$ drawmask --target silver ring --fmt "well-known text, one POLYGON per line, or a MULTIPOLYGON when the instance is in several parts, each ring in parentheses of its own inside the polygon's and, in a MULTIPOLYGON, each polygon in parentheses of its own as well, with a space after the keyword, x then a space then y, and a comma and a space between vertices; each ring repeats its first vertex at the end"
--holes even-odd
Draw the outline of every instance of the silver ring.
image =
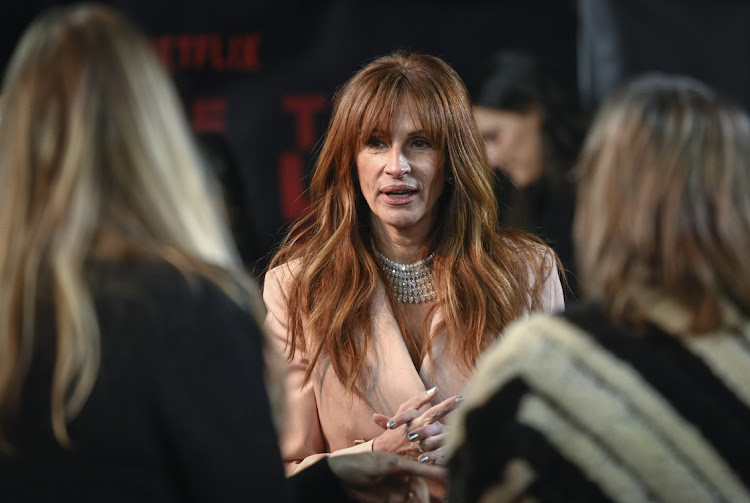
POLYGON ((417 442, 417 445, 419 452, 423 454, 426 453, 422 445, 422 443, 424 439, 422 439, 417 442))

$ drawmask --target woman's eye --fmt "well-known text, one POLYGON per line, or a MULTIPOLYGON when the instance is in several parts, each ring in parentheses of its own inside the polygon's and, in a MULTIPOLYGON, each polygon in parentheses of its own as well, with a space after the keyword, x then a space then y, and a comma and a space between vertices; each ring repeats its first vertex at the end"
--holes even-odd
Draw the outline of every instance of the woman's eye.
POLYGON ((366 142, 366 146, 370 148, 381 148, 385 146, 385 142, 380 138, 376 137, 370 137, 366 142))
POLYGON ((430 148, 431 146, 430 142, 426 139, 422 138, 417 138, 412 141, 413 148, 414 147, 419 149, 430 148))

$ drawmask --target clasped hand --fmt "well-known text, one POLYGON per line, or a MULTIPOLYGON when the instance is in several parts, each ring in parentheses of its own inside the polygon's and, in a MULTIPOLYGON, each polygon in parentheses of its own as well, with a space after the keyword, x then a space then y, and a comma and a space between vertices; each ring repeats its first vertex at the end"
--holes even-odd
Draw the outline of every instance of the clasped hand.
POLYGON ((461 396, 454 396, 443 401, 422 413, 418 410, 432 401, 437 388, 433 388, 416 395, 402 404, 392 418, 381 414, 373 414, 373 421, 386 430, 373 441, 373 450, 385 451, 416 459, 423 463, 435 463, 442 464, 445 456, 443 445, 447 429, 440 420, 457 407, 461 400, 461 396))
POLYGON ((406 502, 411 503, 429 503, 430 497, 427 480, 445 481, 446 476, 445 467, 421 464, 391 453, 379 452, 366 452, 354 454, 328 457, 328 462, 332 471, 339 479, 346 493, 354 500, 364 503, 377 503, 386 501, 392 503, 406 502))

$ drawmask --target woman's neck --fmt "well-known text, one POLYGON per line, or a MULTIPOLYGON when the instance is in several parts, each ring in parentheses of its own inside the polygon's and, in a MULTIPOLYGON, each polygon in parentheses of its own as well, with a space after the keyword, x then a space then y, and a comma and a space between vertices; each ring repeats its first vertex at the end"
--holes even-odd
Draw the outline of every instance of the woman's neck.
POLYGON ((426 233, 405 233, 393 228, 387 228, 383 226, 373 226, 376 249, 385 256, 392 261, 404 264, 410 264, 425 258, 428 252, 426 242, 426 233))

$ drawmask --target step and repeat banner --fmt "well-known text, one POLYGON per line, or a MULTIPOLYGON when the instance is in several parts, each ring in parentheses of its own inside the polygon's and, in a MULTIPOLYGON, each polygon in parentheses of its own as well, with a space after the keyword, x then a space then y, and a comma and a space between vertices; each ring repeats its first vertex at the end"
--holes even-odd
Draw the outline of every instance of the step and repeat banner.
MULTIPOLYGON (((249 264, 258 261, 273 249, 287 224, 306 210, 305 188, 319 142, 327 124, 332 93, 365 62, 399 48, 423 51, 444 57, 470 85, 491 53, 500 49, 522 49, 532 54, 580 93, 582 100, 592 110, 622 81, 635 74, 654 70, 694 75, 746 105, 750 104, 750 2, 743 0, 597 0, 394 1, 362 2, 351 0, 312 1, 254 0, 124 0, 104 2, 123 11, 145 32, 175 80, 184 102, 185 110, 209 159, 225 184, 225 196, 233 210, 238 245, 249 264)), ((39 11, 52 5, 71 3, 40 0, 3 0, 3 28, 0 32, 0 70, 4 66, 22 30, 39 11)))
MULTIPOLYGON (((525 49, 558 69, 565 79, 576 79, 576 8, 572 1, 396 1, 360 2, 351 0, 319 1, 132 0, 104 2, 125 12, 148 36, 178 85, 188 117, 227 186, 227 198, 239 211, 238 242, 249 263, 265 255, 278 241, 284 226, 306 209, 305 188, 317 145, 327 125, 331 96, 338 87, 367 60, 402 47, 442 56, 469 82, 492 51, 505 48, 525 49)), ((6 0, 1 38, 3 66, 25 25, 44 7, 65 2, 6 0)))

